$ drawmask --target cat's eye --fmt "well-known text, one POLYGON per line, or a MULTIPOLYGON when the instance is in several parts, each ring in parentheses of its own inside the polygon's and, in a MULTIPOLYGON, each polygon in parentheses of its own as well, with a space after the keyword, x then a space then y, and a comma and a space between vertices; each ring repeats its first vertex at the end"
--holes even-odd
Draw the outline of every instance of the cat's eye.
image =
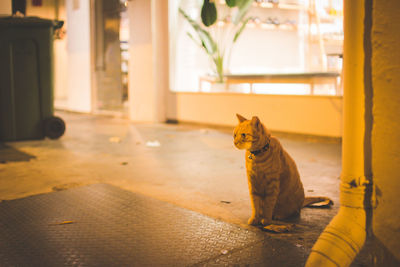
POLYGON ((242 138, 245 138, 247 136, 245 135, 247 134, 243 133, 241 134, 242 138))

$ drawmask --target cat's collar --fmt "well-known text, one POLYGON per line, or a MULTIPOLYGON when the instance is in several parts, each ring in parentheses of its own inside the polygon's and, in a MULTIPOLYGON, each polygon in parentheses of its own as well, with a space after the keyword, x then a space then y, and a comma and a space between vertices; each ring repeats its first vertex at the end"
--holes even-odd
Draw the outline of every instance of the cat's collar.
POLYGON ((268 150, 270 146, 270 140, 268 140, 267 144, 262 147, 261 149, 253 151, 250 151, 250 153, 248 157, 249 159, 253 159, 253 156, 255 156, 268 150))

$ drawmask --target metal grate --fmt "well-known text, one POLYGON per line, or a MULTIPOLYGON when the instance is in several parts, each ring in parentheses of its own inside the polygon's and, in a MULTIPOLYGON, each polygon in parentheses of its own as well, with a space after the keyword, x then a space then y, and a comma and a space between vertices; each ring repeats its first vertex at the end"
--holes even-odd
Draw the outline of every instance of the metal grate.
MULTIPOLYGON (((0 205, 0 266, 62 266, 66 265, 87 266, 184 266, 208 263, 212 265, 221 257, 221 262, 228 264, 230 258, 239 263, 244 263, 250 258, 257 264, 265 259, 264 255, 252 255, 253 250, 248 251, 252 246, 265 247, 266 237, 262 232, 246 230, 164 202, 126 191, 110 185, 98 184, 10 201, 3 201, 0 205), (239 252, 246 248, 241 257, 239 252), (258 257, 256 263, 254 257, 258 257)), ((259 254, 260 248, 254 252, 259 254)))

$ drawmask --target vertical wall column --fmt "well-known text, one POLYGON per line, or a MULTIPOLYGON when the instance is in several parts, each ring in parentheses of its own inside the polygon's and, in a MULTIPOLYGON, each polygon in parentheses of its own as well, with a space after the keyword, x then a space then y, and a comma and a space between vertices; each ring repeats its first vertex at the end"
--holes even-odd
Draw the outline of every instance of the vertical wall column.
POLYGON ((372 39, 372 72, 373 94, 373 107, 372 154, 372 165, 374 176, 374 184, 376 189, 377 205, 374 210, 373 223, 373 231, 376 242, 374 258, 377 266, 400 266, 400 199, 399 195, 400 189, 400 92, 400 52, 399 48, 400 40, 400 0, 389 0, 383 1, 373 0, 373 23, 371 35, 372 39))
POLYGON ((12 15, 12 0, 8 0, 4 1, 5 0, 1 1, 0 6, 0 15, 10 15, 8 16, 12 15))
POLYGON ((128 11, 130 23, 130 45, 129 50, 130 54, 129 65, 129 100, 130 110, 129 114, 132 121, 151 122, 160 122, 165 121, 166 95, 169 89, 168 46, 168 0, 136 0, 128 2, 128 11))
POLYGON ((341 206, 339 212, 325 229, 313 247, 306 266, 349 266, 363 246, 366 238, 367 229, 370 225, 371 209, 371 184, 372 180, 371 167, 371 160, 367 150, 371 146, 369 122, 373 119, 366 111, 371 109, 372 96, 366 94, 366 88, 370 88, 370 79, 366 79, 368 74, 365 62, 365 42, 370 42, 369 36, 369 29, 365 28, 364 22, 366 11, 365 0, 358 1, 344 1, 344 63, 343 67, 344 77, 343 83, 344 87, 344 123, 341 184, 340 199, 341 206))
POLYGON ((67 90, 68 98, 67 109, 69 110, 81 112, 91 112, 92 95, 91 70, 91 42, 90 19, 91 17, 90 0, 79 0, 77 1, 66 1, 67 17, 68 24, 67 33, 67 50, 68 54, 67 59, 68 63, 67 72, 67 90))

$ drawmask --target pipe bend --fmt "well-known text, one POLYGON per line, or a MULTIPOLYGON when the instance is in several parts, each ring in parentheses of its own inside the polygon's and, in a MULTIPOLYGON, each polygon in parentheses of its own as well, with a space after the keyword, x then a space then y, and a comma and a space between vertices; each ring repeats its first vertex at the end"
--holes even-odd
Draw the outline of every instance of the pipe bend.
POLYGON ((307 267, 332 266, 349 266, 363 246, 366 238, 366 213, 363 208, 342 206, 337 214, 322 233, 313 247, 305 266, 307 267))

